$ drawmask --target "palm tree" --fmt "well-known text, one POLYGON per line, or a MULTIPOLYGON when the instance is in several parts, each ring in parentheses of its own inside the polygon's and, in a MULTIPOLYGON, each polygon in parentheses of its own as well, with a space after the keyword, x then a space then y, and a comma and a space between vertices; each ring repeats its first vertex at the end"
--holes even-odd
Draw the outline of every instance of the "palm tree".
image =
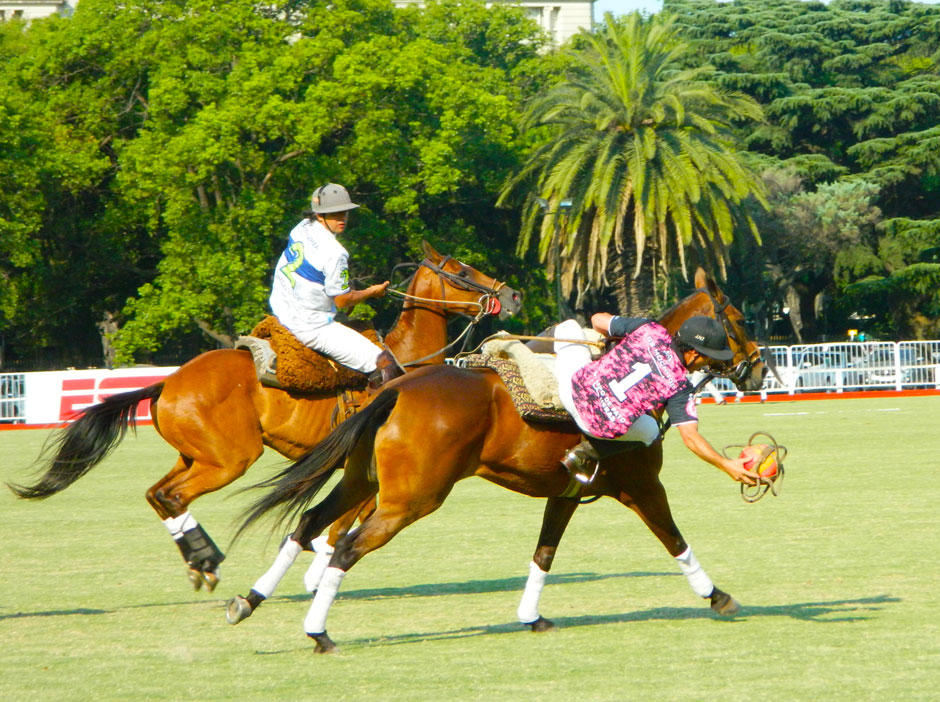
POLYGON ((532 190, 556 212, 562 198, 574 202, 564 227, 556 227, 552 217, 543 217, 535 199, 530 198, 524 210, 518 251, 525 253, 538 229, 538 253, 553 277, 559 275, 566 298, 576 289, 579 305, 584 293, 613 283, 621 311, 634 314, 647 313, 656 306, 655 291, 677 257, 686 278, 685 248, 693 243, 711 251, 722 273, 734 227, 744 224, 758 237, 755 225, 739 205, 750 195, 764 203, 761 181, 741 161, 734 147, 733 126, 741 120, 761 120, 761 106, 745 95, 722 90, 713 82, 711 66, 690 67, 689 47, 677 39, 673 17, 655 16, 646 20, 636 12, 617 22, 609 12, 599 32, 582 34, 582 49, 568 49, 573 64, 567 79, 535 97, 526 112, 523 127, 540 130, 545 137, 501 193, 500 203, 532 190), (560 271, 554 270, 555 246, 559 248, 560 271), (648 276, 640 279, 646 263, 648 276))

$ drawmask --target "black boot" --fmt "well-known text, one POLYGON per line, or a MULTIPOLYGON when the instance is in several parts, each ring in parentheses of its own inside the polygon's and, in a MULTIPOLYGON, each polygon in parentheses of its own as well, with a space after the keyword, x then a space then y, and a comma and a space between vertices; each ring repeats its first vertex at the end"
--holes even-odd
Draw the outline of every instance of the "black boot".
POLYGON ((390 381, 392 379, 404 374, 404 370, 392 353, 386 349, 381 352, 378 357, 376 363, 376 370, 371 373, 369 377, 369 388, 376 389, 390 381))
POLYGON ((589 484, 593 481, 597 474, 600 457, 596 449, 586 440, 582 440, 578 445, 571 449, 561 462, 572 477, 583 484, 589 484))

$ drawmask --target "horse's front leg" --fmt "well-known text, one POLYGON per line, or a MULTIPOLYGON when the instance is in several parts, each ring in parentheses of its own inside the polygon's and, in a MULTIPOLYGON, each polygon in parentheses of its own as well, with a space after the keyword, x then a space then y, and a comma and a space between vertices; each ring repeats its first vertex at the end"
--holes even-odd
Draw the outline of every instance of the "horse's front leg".
POLYGON ((634 465, 628 470, 621 472, 622 490, 616 496, 618 500, 635 511, 674 558, 680 570, 685 576, 692 590, 701 597, 709 600, 711 609, 720 615, 731 616, 739 612, 740 606, 734 598, 717 587, 702 567, 692 550, 679 531, 672 517, 665 490, 658 477, 658 468, 650 465, 634 465))
POLYGON ((517 616, 520 622, 530 627, 533 632, 542 632, 554 629, 554 624, 540 615, 538 609, 539 602, 547 574, 551 567, 557 548, 571 518, 579 503, 576 498, 566 498, 554 497, 547 500, 538 544, 532 561, 529 566, 529 576, 517 612, 517 616))

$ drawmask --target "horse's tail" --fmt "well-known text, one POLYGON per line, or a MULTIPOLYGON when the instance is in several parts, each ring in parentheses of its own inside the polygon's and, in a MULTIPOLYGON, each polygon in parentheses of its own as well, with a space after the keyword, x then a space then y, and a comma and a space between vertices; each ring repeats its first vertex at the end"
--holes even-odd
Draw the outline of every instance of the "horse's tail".
POLYGON ((335 471, 344 465, 346 459, 362 438, 373 439, 378 429, 384 422, 398 401, 398 389, 386 389, 364 408, 342 423, 328 436, 303 457, 274 476, 249 488, 273 488, 249 507, 244 514, 243 522, 237 531, 236 538, 246 529, 267 513, 279 507, 282 514, 276 523, 280 524, 300 514, 329 480, 335 471))
POLYGON ((37 462, 41 462, 46 454, 56 452, 44 474, 34 485, 26 486, 6 483, 13 493, 23 499, 43 499, 62 491, 84 475, 109 455, 126 434, 128 427, 136 430, 137 405, 143 400, 156 400, 162 392, 163 381, 144 388, 110 396, 100 403, 85 409, 77 420, 59 432, 43 449, 37 462))

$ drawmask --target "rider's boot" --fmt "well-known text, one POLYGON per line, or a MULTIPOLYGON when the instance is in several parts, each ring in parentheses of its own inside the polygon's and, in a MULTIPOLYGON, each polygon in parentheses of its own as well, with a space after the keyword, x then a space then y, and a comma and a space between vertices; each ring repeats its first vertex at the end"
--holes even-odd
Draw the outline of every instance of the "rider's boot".
POLYGON ((377 358, 376 363, 376 369, 369 375, 369 388, 376 389, 394 378, 404 374, 404 370, 392 354, 386 349, 381 352, 377 358))
POLYGON ((590 484, 597 475, 600 456, 595 448, 587 440, 583 440, 577 445, 571 449, 561 461, 573 478, 583 484, 590 484))

